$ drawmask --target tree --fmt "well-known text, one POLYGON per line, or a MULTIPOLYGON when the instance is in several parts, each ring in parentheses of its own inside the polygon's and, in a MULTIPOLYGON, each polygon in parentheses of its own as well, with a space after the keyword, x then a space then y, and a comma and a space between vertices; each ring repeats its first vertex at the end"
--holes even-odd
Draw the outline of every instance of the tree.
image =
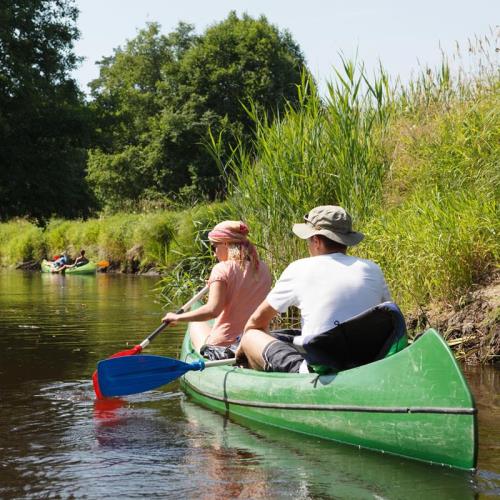
POLYGON ((165 68, 174 68, 195 39, 192 26, 180 22, 177 30, 167 36, 162 35, 158 23, 149 23, 147 27, 139 32, 136 38, 127 42, 124 48, 115 49, 114 54, 99 61, 101 75, 90 84, 93 108, 98 120, 98 143, 90 152, 88 164, 88 180, 101 204, 113 208, 127 208, 138 199, 162 197, 174 173, 169 168, 167 156, 164 150, 163 137, 168 135, 161 123, 168 111, 162 104, 158 88, 163 82, 165 68))
POLYGON ((88 167, 88 179, 101 202, 116 209, 131 204, 137 199, 172 198, 186 193, 214 197, 221 188, 219 172, 206 146, 209 129, 228 138, 239 134, 248 143, 251 138, 251 121, 242 105, 250 102, 271 116, 282 109, 286 101, 296 101, 296 84, 300 83, 305 59, 289 33, 280 31, 263 17, 255 20, 245 14, 241 19, 232 11, 227 19, 211 27, 201 36, 195 35, 193 26, 182 23, 169 36, 161 35, 159 24, 151 23, 123 48, 116 49, 114 55, 101 61, 100 77, 91 84, 94 109, 100 118, 100 141, 91 152, 88 167))
POLYGON ((74 41, 79 36, 75 23, 78 12, 72 0, 4 0, 0 6, 0 218, 4 219, 12 216, 30 216, 42 219, 53 214, 68 216, 84 215, 88 210, 90 199, 85 180, 85 147, 88 143, 89 133, 89 116, 85 109, 82 97, 74 81, 69 75, 78 62, 72 50, 74 41))
POLYGON ((230 123, 235 125, 237 129, 247 134, 251 132, 252 122, 242 105, 251 101, 271 116, 282 109, 286 101, 297 101, 297 87, 301 80, 301 74, 305 63, 301 51, 288 32, 282 33, 263 16, 256 20, 245 14, 240 20, 235 12, 231 12, 226 20, 209 28, 196 45, 188 52, 181 62, 177 78, 180 83, 179 89, 178 104, 189 102, 200 107, 200 111, 209 110, 221 118, 227 116, 230 123))

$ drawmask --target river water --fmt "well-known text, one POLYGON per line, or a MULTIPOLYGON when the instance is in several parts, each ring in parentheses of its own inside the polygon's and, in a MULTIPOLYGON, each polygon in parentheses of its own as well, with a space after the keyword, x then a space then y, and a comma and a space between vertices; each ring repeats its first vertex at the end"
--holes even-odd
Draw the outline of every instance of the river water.
MULTIPOLYGON (((273 498, 315 499, 319 498, 376 499, 440 498, 461 499, 500 496, 500 372, 493 367, 465 369, 479 408, 479 465, 475 474, 424 464, 267 428, 242 426, 189 401, 175 382, 161 389, 105 403, 95 402, 90 378, 98 360, 143 340, 159 323, 163 311, 156 298, 154 278, 116 275, 78 276, 45 275, 18 271, 3 271, 0 278, 0 498, 273 498)), ((163 331, 148 349, 149 353, 177 357, 183 334, 182 329, 163 331)))

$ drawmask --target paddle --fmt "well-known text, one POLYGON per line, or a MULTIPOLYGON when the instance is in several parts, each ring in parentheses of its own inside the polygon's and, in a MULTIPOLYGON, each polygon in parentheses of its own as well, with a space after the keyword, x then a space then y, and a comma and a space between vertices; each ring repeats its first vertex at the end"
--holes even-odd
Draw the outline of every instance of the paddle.
MULTIPOLYGON (((168 326, 169 322, 164 322, 158 327, 144 340, 139 344, 130 349, 124 350, 113 354, 109 359, 122 357, 125 356, 132 356, 140 353, 144 348, 148 346, 151 342, 164 328, 168 326)), ((194 296, 175 313, 181 314, 192 306, 196 302, 202 298, 208 291, 210 287, 206 286, 194 296)), ((100 382, 97 369, 92 375, 92 379, 95 392, 98 399, 102 399, 102 394, 100 388, 100 382)))
POLYGON ((100 390, 99 400, 103 397, 123 396, 146 391, 162 386, 180 377, 189 371, 200 371, 209 367, 235 364, 235 358, 204 362, 200 360, 188 363, 176 359, 153 355, 139 355, 137 356, 127 356, 99 361, 97 370, 100 390))

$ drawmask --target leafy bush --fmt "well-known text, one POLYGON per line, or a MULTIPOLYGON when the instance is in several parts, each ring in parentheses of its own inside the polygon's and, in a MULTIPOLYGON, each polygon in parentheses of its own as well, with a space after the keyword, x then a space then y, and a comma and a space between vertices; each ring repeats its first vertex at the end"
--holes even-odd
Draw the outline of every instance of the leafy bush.
POLYGON ((0 224, 0 264, 7 266, 13 265, 22 262, 34 260, 41 260, 45 252, 45 244, 42 229, 27 220, 21 219, 15 219, 9 222, 0 224))

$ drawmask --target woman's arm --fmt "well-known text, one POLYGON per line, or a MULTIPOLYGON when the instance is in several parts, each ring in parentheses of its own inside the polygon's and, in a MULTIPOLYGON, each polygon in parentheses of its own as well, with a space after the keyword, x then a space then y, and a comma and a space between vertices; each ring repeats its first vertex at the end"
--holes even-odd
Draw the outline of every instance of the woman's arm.
POLYGON ((179 321, 183 321, 187 322, 192 321, 206 321, 217 317, 223 310, 226 300, 226 284, 222 281, 214 281, 210 286, 208 299, 207 303, 194 311, 190 311, 180 314, 169 312, 163 317, 162 321, 174 324, 179 321))

